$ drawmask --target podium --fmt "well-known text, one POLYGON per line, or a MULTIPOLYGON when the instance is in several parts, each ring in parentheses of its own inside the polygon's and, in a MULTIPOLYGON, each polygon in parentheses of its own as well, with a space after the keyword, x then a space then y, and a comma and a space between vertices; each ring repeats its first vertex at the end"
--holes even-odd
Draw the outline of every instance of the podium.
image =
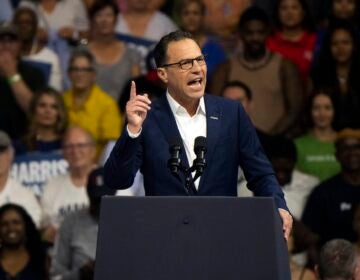
POLYGON ((98 238, 95 271, 95 280, 116 280, 120 279, 135 280, 153 279, 160 280, 188 279, 205 280, 233 279, 256 280, 291 280, 290 273, 288 255, 279 215, 272 198, 201 197, 104 197, 102 202, 98 238))

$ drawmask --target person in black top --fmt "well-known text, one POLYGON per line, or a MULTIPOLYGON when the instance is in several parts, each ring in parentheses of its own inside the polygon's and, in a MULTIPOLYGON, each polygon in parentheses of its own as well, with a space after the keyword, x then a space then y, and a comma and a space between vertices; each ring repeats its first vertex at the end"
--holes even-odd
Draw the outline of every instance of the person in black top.
POLYGON ((355 209, 360 203, 360 129, 354 129, 346 128, 339 132, 335 143, 336 147, 336 156, 341 166, 341 172, 322 183, 313 190, 308 200, 303 213, 302 220, 310 229, 320 237, 320 245, 328 241, 335 238, 342 238, 351 241, 355 241, 356 237, 353 227, 353 220, 355 209))
POLYGON ((17 31, 15 27, 5 23, 0 26, 0 111, 0 130, 4 130, 9 134, 11 138, 20 138, 24 133, 27 126, 26 113, 35 90, 39 89, 45 85, 44 77, 40 71, 20 60, 19 56, 20 50, 20 43, 17 31))

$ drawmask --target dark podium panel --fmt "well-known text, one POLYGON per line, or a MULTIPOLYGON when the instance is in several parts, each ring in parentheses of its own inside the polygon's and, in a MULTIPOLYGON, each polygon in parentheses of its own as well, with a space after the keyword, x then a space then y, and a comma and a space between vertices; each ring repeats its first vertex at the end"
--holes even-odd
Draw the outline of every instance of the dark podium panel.
POLYGON ((176 279, 217 280, 221 279, 268 280, 290 280, 289 264, 286 243, 283 236, 280 217, 272 199, 268 198, 203 197, 105 197, 102 202, 97 249, 95 276, 96 280, 143 279, 176 279))

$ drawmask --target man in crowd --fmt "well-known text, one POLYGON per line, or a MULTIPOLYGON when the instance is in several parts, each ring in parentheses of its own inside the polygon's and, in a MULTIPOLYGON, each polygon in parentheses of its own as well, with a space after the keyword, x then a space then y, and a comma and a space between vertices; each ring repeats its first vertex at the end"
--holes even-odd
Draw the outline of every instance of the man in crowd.
POLYGON ((302 220, 312 231, 320 236, 322 244, 334 238, 342 238, 351 241, 355 241, 355 234, 353 228, 353 219, 355 210, 360 201, 360 130, 347 128, 340 131, 337 136, 335 144, 336 150, 336 156, 341 166, 341 172, 333 177, 325 181, 315 188, 308 199, 303 215, 302 220))
POLYGON ((104 175, 106 185, 115 188, 127 188, 131 186, 137 171, 140 168, 144 176, 144 184, 146 195, 184 195, 188 194, 205 196, 210 195, 237 196, 237 184, 238 166, 242 167, 250 189, 258 196, 270 196, 274 198, 283 222, 284 237, 288 238, 292 224, 292 218, 288 211, 281 189, 277 182, 270 164, 262 150, 254 128, 242 107, 239 103, 205 94, 206 78, 207 71, 205 59, 198 45, 189 33, 181 31, 175 31, 163 37, 155 48, 155 57, 158 75, 163 82, 167 84, 167 93, 153 103, 150 111, 151 100, 145 95, 137 95, 135 83, 132 84, 130 99, 126 107, 127 124, 122 135, 118 141, 105 165, 104 175), (205 158, 207 165, 203 174, 189 188, 185 187, 185 178, 179 174, 175 177, 167 168, 167 163, 170 156, 167 148, 176 138, 176 144, 181 148, 180 161, 183 166, 188 167, 192 164, 196 157, 194 150, 194 139, 200 136, 206 136, 207 140, 205 158))

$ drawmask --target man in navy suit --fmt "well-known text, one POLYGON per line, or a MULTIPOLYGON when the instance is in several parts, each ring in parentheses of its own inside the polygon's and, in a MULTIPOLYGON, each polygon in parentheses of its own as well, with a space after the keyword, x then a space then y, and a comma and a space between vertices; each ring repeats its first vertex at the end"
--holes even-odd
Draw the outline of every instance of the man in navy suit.
POLYGON ((264 154, 254 129, 240 103, 205 94, 207 68, 201 49, 189 33, 181 31, 175 31, 163 37, 154 49, 158 76, 167 86, 167 92, 152 104, 147 95, 140 95, 136 93, 136 87, 133 81, 131 88, 130 99, 126 106, 127 125, 105 165, 104 175, 105 183, 111 187, 121 189, 130 187, 139 168, 144 176, 144 184, 146 195, 186 195, 184 176, 174 176, 166 165, 170 157, 169 148, 174 138, 182 139, 180 158, 184 166, 189 167, 196 157, 194 151, 194 139, 199 136, 207 136, 207 151, 205 155, 207 165, 201 177, 195 181, 194 186, 198 195, 207 196, 237 196, 237 183, 238 165, 242 167, 250 189, 258 196, 273 196, 283 222, 284 235, 287 240, 292 226, 292 218, 288 211, 283 194, 276 180, 271 166, 264 154))

